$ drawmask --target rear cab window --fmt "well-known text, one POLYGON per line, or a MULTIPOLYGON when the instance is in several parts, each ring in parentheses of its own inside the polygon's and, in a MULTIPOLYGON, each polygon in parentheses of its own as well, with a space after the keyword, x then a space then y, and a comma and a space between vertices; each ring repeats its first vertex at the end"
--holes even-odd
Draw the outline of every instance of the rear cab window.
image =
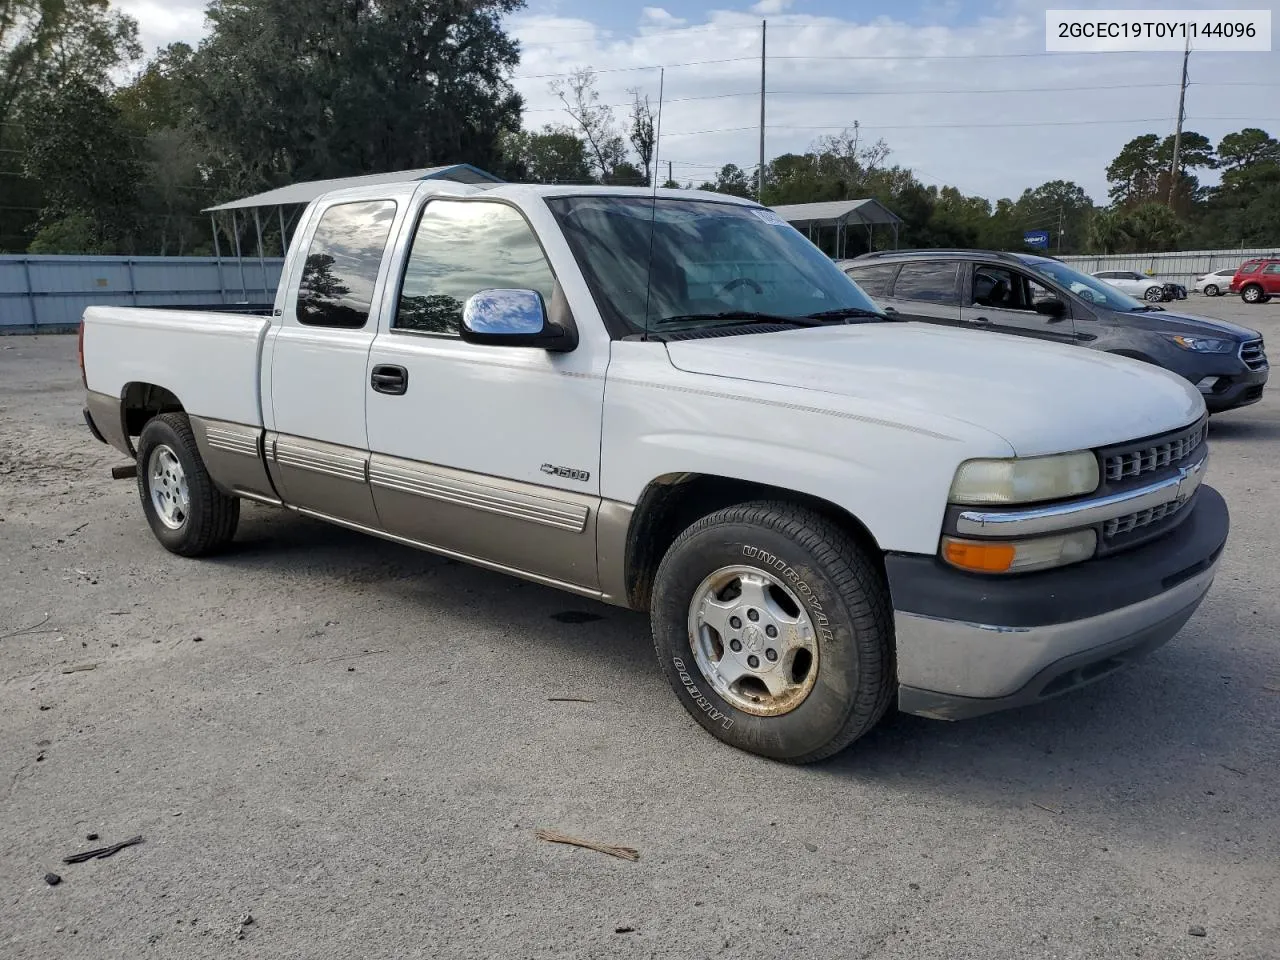
POLYGON ((1239 273, 1244 274, 1257 273, 1261 265, 1259 262, 1244 263, 1239 269, 1239 273))
POLYGON ((323 211, 307 252, 299 285, 295 311, 297 321, 302 325, 356 329, 363 328, 368 321, 375 287, 397 206, 391 199, 337 204, 323 211))

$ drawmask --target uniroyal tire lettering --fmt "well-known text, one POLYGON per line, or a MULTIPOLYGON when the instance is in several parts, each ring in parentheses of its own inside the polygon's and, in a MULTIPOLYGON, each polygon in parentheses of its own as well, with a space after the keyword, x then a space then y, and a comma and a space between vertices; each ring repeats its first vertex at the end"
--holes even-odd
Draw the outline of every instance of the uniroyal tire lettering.
POLYGON ((721 723, 725 731, 733 726, 733 719, 718 709, 698 690, 683 661, 676 656, 673 661, 682 682, 697 705, 713 720, 721 723))
POLYGON ((796 571, 783 560, 770 552, 750 545, 743 545, 744 556, 767 568, 771 568, 784 576, 807 603, 813 612, 813 618, 822 639, 828 641, 834 641, 833 633, 830 627, 830 622, 824 611, 823 607, 812 588, 800 576, 796 571))

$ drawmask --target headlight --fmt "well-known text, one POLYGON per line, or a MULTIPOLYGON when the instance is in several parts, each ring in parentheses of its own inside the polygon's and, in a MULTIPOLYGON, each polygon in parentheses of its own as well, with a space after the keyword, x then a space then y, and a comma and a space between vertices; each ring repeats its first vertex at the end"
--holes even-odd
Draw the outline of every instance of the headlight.
POLYGON ((1033 458, 977 460, 967 461, 960 466, 953 481, 950 496, 951 503, 967 505, 1019 504, 1058 499, 1092 492, 1098 488, 1100 478, 1097 458, 1090 450, 1073 453, 1033 458))
POLYGON ((1237 345, 1234 341, 1194 336, 1173 335, 1168 338, 1176 345, 1185 350, 1202 353, 1225 354, 1233 352, 1237 345))
POLYGON ((982 541, 943 537, 941 553, 944 559, 953 566, 966 571, 986 574, 1023 573, 1063 566, 1091 558, 1096 550, 1097 538, 1094 530, 1088 529, 1055 536, 1013 541, 982 541))

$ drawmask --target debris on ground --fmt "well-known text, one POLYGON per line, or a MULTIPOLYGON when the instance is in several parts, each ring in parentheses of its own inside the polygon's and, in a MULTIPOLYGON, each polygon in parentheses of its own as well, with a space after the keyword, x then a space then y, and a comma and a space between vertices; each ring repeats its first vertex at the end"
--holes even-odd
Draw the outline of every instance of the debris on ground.
POLYGON ((1063 815, 1063 810, 1047 806, 1031 800, 1031 804, 1036 807, 1047 812, 1057 815, 1063 815))
POLYGON ((106 847, 97 848, 72 855, 64 858, 63 862, 69 864, 85 862, 92 859, 101 859, 109 857, 128 847, 143 843, 143 836, 137 836, 106 847))
POLYGON ((592 704, 597 702, 596 700, 590 699, 574 697, 547 697, 548 702, 562 702, 583 703, 592 704))
POLYGON ((620 926, 615 928, 615 934, 624 934, 628 933, 635 932, 636 928, 629 926, 620 926))
POLYGON ((817 852, 818 848, 815 844, 810 843, 806 842, 804 846, 807 851, 811 853, 817 852))
POLYGON ((534 830, 536 838, 549 842, 576 846, 588 849, 621 859, 634 862, 639 860, 639 852, 632 848, 603 844, 540 828, 534 830))
MULTIPOLYGON (((35 623, 12 632, 0 635, 0 640, 8 639, 36 631, 40 627, 49 621, 51 615, 47 612, 43 619, 35 623)), ((39 631, 42 632, 53 632, 51 631, 39 631)))
POLYGON ((95 670, 98 663, 86 663, 62 669, 61 674, 70 674, 95 670))
POLYGON ((58 886, 62 881, 61 876, 55 873, 49 872, 44 877, 45 882, 50 886, 58 886))
POLYGON ((1246 772, 1237 768, 1231 766, 1224 763, 1221 763, 1218 765, 1229 771, 1237 774, 1241 776, 1247 776, 1246 772))
POLYGON ((86 835, 86 841, 95 841, 99 839, 99 833, 91 833, 86 835))
POLYGON ((1202 925, 1194 925, 1188 928, 1188 935, 1196 937, 1203 937, 1207 936, 1207 931, 1202 925))

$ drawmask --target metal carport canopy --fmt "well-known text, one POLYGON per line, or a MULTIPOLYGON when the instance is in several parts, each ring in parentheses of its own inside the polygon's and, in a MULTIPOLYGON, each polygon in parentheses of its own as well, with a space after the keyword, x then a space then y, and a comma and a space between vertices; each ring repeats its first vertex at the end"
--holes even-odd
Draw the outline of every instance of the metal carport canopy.
POLYGON ((812 236, 812 229, 833 226, 837 229, 836 253, 838 257, 843 255, 845 229, 852 224, 867 227, 869 239, 872 231, 876 225, 890 225, 893 229, 895 250, 897 246, 898 228, 903 220, 875 199, 867 198, 855 200, 830 201, 776 206, 770 209, 798 229, 804 229, 812 236))
POLYGON ((432 167, 297 183, 207 208, 203 211, 210 214, 215 253, 218 260, 220 282, 222 275, 221 264, 222 256, 219 240, 217 220, 219 213, 230 211, 236 258, 240 267, 242 295, 247 296, 244 280, 238 211, 252 211, 252 220, 256 233, 257 258, 265 276, 265 261, 261 209, 275 207, 277 215, 282 257, 286 255, 289 227, 307 204, 330 191, 345 188, 433 179, 440 179, 479 185, 491 185, 503 183, 502 179, 470 164, 462 163, 432 167), (286 224, 285 207, 295 208, 286 224))

